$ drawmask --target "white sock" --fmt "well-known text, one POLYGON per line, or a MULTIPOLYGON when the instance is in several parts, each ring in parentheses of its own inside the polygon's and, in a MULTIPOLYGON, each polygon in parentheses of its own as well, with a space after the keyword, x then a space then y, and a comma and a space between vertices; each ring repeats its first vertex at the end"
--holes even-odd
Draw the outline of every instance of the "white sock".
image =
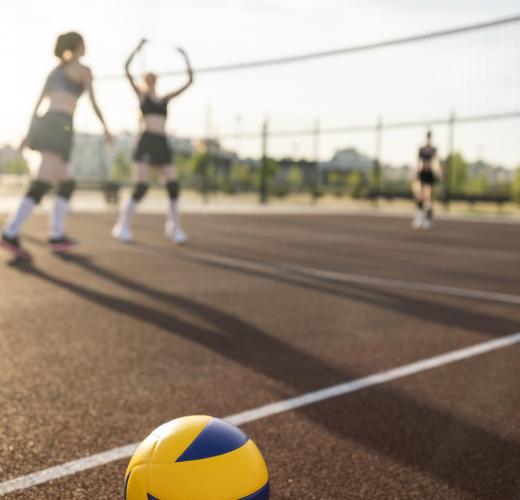
POLYGON ((180 218, 179 201, 177 198, 176 200, 170 200, 169 211, 167 217, 167 223, 171 228, 172 230, 176 228, 181 228, 180 222, 180 218))
POLYGON ((126 202, 126 204, 121 210, 118 219, 117 226, 125 229, 130 230, 130 228, 133 216, 138 203, 135 199, 131 198, 126 202))
POLYGON ((36 203, 33 199, 28 197, 24 197, 21 202, 17 210, 8 220, 3 232, 7 237, 12 238, 17 236, 22 226, 31 214, 36 203))
POLYGON ((50 238, 57 239, 62 238, 65 234, 65 222, 68 211, 69 202, 67 199, 60 196, 55 196, 53 209, 51 214, 50 221, 50 238))

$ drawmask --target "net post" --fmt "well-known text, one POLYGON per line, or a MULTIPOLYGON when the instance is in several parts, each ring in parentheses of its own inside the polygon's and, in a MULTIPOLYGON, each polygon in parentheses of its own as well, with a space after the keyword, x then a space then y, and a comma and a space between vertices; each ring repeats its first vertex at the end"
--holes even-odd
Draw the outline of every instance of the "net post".
POLYGON ((448 153, 447 160, 445 165, 444 180, 444 207, 449 208, 452 193, 451 192, 451 179, 452 169, 454 150, 455 132, 456 120, 456 115, 453 110, 450 114, 448 122, 448 153))
POLYGON ((381 188, 381 162, 382 140, 382 136, 384 128, 382 115, 379 115, 377 121, 375 129, 375 151, 373 164, 372 171, 372 190, 373 190, 372 194, 374 197, 376 204, 379 200, 381 188))
POLYGON ((312 193, 312 201, 316 202, 320 195, 321 188, 322 184, 320 162, 319 158, 320 152, 320 145, 321 127, 320 120, 321 119, 317 118, 314 125, 313 132, 313 145, 314 167, 314 171, 312 193))
POLYGON ((260 199, 260 203, 265 204, 268 200, 268 183, 267 179, 268 173, 267 171, 268 167, 268 153, 267 155, 268 141, 269 127, 268 118, 265 118, 262 127, 261 133, 262 155, 260 171, 260 194, 259 192, 260 199))

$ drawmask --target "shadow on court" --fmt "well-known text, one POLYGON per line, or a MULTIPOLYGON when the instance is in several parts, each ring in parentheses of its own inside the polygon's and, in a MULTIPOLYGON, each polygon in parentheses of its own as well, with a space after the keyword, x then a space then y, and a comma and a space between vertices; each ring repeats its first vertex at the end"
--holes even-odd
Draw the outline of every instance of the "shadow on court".
MULTIPOLYGON (((518 489, 520 462, 520 443, 508 441, 454 415, 419 403, 395 389, 380 386, 348 396, 348 402, 343 398, 295 410, 300 414, 341 437, 355 441, 377 452, 478 498, 513 498, 518 489)), ((98 265, 88 257, 70 254, 61 256, 64 261, 111 283, 162 302, 169 307, 168 312, 86 287, 69 279, 52 275, 30 263, 11 263, 12 267, 71 293, 85 300, 127 317, 142 321, 169 333, 192 341, 232 361, 287 385, 297 394, 357 378, 362 374, 344 372, 329 366, 314 356, 300 351, 236 316, 206 304, 172 293, 156 289, 98 265), (208 328, 181 318, 179 312, 188 312, 211 323, 213 327, 208 328)), ((357 300, 367 300, 366 296, 358 296, 357 300)), ((351 290, 346 296, 357 296, 351 290)))
POLYGON ((402 290, 407 294, 405 299, 398 293, 393 292, 388 288, 381 288, 367 285, 346 283, 323 277, 313 276, 276 265, 266 260, 256 260, 240 254, 227 253, 224 257, 237 259, 256 265, 273 267, 272 272, 253 269, 246 269, 238 264, 218 262, 186 252, 175 256, 191 261, 243 275, 299 288, 318 293, 323 293, 338 298, 344 298, 368 304, 415 318, 419 318, 430 322, 477 332, 490 336, 501 336, 509 334, 518 329, 518 321, 481 311, 473 310, 469 315, 466 309, 456 306, 455 302, 464 298, 451 297, 452 304, 442 303, 410 296, 413 291, 402 290))

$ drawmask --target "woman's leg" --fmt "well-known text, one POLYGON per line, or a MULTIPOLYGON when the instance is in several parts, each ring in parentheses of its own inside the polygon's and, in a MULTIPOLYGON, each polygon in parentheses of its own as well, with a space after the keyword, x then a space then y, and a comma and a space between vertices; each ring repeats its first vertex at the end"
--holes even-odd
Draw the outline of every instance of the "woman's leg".
POLYGON ((419 180, 414 180, 412 184, 412 190, 416 203, 417 209, 416 214, 413 220, 412 224, 415 229, 420 228, 422 225, 424 217, 423 206, 423 197, 421 183, 419 180))
POLYGON ((132 240, 133 238, 131 230, 131 222, 137 206, 144 197, 149 187, 150 179, 149 164, 138 162, 134 164, 134 174, 136 181, 133 193, 129 200, 126 201, 122 207, 117 222, 112 231, 112 235, 121 241, 127 242, 132 240))
POLYGON ((177 170, 174 165, 164 165, 161 169, 168 193, 169 199, 169 209, 167 215, 165 230, 165 235, 178 243, 185 243, 188 239, 182 228, 180 219, 179 198, 179 186, 177 170))
POLYGON ((29 189, 26 195, 22 200, 17 210, 9 219, 3 231, 4 236, 9 239, 13 239, 17 238, 22 226, 29 217, 36 205, 39 204, 44 195, 50 190, 53 184, 62 179, 66 171, 66 164, 60 156, 54 153, 46 152, 42 152, 42 162, 37 177, 32 181, 29 189))
POLYGON ((431 228, 433 215, 432 184, 424 184, 422 188, 423 196, 423 203, 425 215, 425 226, 427 229, 431 228))
POLYGON ((418 180, 414 180, 412 184, 412 191, 413 193, 415 198, 416 204, 419 210, 422 210, 423 203, 423 199, 422 186, 420 181, 418 180))
POLYGON ((65 231, 66 220, 69 209, 69 203, 76 186, 75 180, 70 177, 67 168, 62 176, 59 180, 58 186, 54 198, 54 202, 50 220, 50 243, 68 243, 68 246, 76 244, 76 242, 65 237, 66 229, 65 231))

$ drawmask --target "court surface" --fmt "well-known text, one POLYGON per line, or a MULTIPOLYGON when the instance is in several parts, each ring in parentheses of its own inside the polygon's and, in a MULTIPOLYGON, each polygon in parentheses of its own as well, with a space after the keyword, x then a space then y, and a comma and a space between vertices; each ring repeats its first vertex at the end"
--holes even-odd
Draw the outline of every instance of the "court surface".
POLYGON ((162 237, 162 217, 142 214, 135 219, 135 244, 123 245, 108 238, 113 216, 79 214, 71 217, 72 234, 82 239, 82 246, 64 257, 51 254, 45 245, 46 219, 37 215, 27 226, 25 241, 35 257, 33 265, 14 265, 6 254, 0 254, 0 496, 10 499, 120 499, 129 449, 158 425, 181 415, 202 414, 226 417, 241 425, 263 451, 270 470, 273 499, 520 499, 520 229, 518 225, 441 220, 432 232, 412 232, 408 219, 396 217, 321 215, 185 215, 185 225, 192 242, 183 248, 175 247, 162 237))

